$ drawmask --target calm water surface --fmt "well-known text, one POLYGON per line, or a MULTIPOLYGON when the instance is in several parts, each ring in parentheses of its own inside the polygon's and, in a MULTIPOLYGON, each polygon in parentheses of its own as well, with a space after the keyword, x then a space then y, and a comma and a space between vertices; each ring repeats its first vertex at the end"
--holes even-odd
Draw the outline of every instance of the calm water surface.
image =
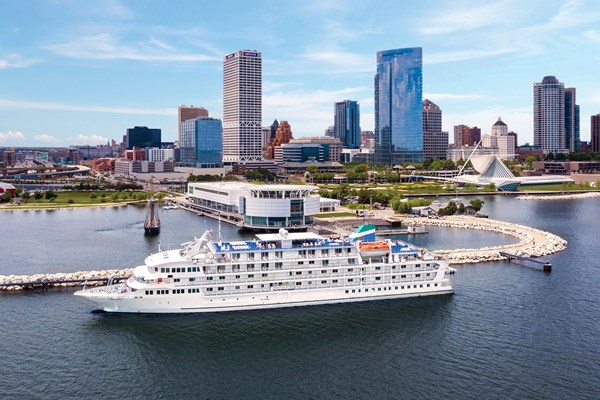
MULTIPOLYGON (((548 257, 554 267, 551 274, 514 264, 500 263, 460 266, 454 280, 455 296, 210 315, 115 315, 92 313, 93 306, 72 296, 72 290, 0 295, 0 398, 15 399, 78 398, 251 399, 259 398, 420 399, 599 399, 600 393, 600 262, 596 256, 600 231, 596 216, 600 207, 600 199, 548 202, 518 201, 506 196, 486 197, 484 211, 491 217, 529 225, 553 232, 569 241, 569 250, 548 257)), ((217 223, 177 210, 162 212, 163 225, 160 237, 149 239, 141 234, 145 209, 129 208, 0 213, 0 274, 73 271, 85 269, 134 266, 161 243, 163 249, 184 242, 217 223)), ((473 247, 509 243, 514 239, 489 233, 433 229, 430 234, 410 238, 429 248, 473 247)), ((233 226, 223 224, 225 238, 239 237, 233 226)))

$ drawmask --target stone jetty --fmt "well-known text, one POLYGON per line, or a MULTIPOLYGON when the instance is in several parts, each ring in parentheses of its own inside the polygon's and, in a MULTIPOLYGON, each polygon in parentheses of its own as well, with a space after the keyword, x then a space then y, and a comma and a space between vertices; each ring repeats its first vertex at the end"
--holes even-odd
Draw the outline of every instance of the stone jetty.
POLYGON ((412 220, 411 225, 430 226, 469 229, 495 232, 512 236, 517 238, 519 242, 515 244, 488 247, 464 249, 439 250, 434 253, 448 257, 450 264, 476 263, 503 260, 507 259, 499 253, 505 252, 527 257, 539 257, 555 253, 566 249, 568 242, 558 236, 538 229, 522 225, 495 220, 464 216, 450 216, 442 218, 420 218, 412 220))
POLYGON ((592 192, 578 193, 572 194, 550 195, 522 195, 515 197, 515 199, 522 200, 560 200, 579 199, 596 197, 600 197, 600 191, 594 191, 592 192))
POLYGON ((47 287, 69 287, 82 286, 86 281, 91 280, 86 284, 89 286, 103 285, 108 279, 116 277, 127 277, 133 275, 133 269, 111 269, 113 270, 90 271, 83 271, 68 273, 58 273, 25 275, 0 275, 0 291, 15 291, 24 289, 28 287, 32 287, 47 285, 47 287), (31 283, 30 286, 25 284, 31 283), (9 285, 14 283, 14 286, 9 285))

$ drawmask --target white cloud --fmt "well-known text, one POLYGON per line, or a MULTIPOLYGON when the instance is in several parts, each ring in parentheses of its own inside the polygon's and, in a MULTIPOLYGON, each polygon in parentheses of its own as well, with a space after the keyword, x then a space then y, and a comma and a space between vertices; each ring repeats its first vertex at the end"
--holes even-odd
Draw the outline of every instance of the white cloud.
POLYGON ((517 50, 516 48, 508 47, 504 47, 502 48, 480 50, 461 50, 439 53, 434 53, 430 55, 426 53, 423 57, 424 64, 435 64, 469 60, 490 57, 513 52, 517 50))
POLYGON ((584 32, 583 31, 583 36, 590 41, 596 43, 600 43, 600 30, 592 29, 593 30, 588 30, 584 32))
POLYGON ((42 61, 39 59, 26 59, 19 55, 14 53, 9 54, 0 55, 0 69, 17 68, 25 68, 42 61))
POLYGON ((213 61, 221 61, 221 57, 211 55, 188 53, 178 50, 166 43, 152 38, 149 40, 135 45, 125 44, 121 44, 116 37, 108 33, 100 33, 80 37, 68 42, 46 46, 46 48, 56 54, 71 58, 84 59, 109 60, 128 60, 148 62, 190 62, 213 61))
POLYGON ((451 2, 453 10, 443 10, 436 15, 426 19, 422 23, 423 27, 418 29, 419 32, 428 35, 448 34, 460 31, 470 31, 482 28, 501 24, 509 18, 509 11, 513 9, 504 1, 495 1, 479 7, 467 7, 456 10, 455 3, 451 2))
POLYGON ((50 135, 45 134, 41 134, 33 137, 34 140, 40 143, 47 144, 51 144, 58 145, 64 142, 60 139, 50 135))
POLYGON ((86 135, 80 134, 76 136, 68 139, 72 142, 74 142, 80 144, 87 144, 91 145, 98 144, 105 144, 110 141, 108 138, 102 136, 96 135, 86 135))
POLYGON ((49 103, 41 102, 0 99, 0 110, 5 109, 43 110, 69 111, 78 112, 108 113, 121 114, 146 115, 169 116, 173 116, 177 115, 177 108, 148 109, 144 108, 122 107, 113 107, 86 105, 81 106, 57 103, 49 103))
POLYGON ((424 99, 428 99, 432 101, 461 101, 476 100, 486 98, 486 96, 479 94, 473 93, 463 94, 441 93, 424 93, 423 96, 424 99))
POLYGON ((4 133, 0 131, 0 144, 7 144, 9 145, 13 143, 22 142, 25 138, 22 132, 18 131, 9 131, 4 133))

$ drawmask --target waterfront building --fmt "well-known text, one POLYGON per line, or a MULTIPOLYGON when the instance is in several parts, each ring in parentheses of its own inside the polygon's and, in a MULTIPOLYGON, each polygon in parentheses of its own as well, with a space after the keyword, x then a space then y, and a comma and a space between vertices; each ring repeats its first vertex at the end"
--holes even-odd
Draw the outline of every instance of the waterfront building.
POLYGON ((514 141, 515 149, 518 145, 518 134, 516 132, 512 131, 511 131, 506 135, 511 136, 514 138, 514 141))
POLYGON ((423 102, 423 143, 424 157, 428 159, 445 159, 448 146, 448 132, 442 132, 442 111, 436 104, 426 98, 423 102))
POLYGON ((579 105, 576 104, 576 88, 565 88, 564 96, 565 106, 565 148, 570 152, 575 152, 579 151, 580 145, 580 110, 579 105))
POLYGON ((591 152, 600 152, 600 112, 599 114, 591 116, 591 152))
POLYGON ((262 57, 260 52, 247 50, 241 50, 224 56, 223 70, 223 162, 230 164, 239 161, 256 161, 262 159, 261 133, 262 113, 262 57))
POLYGON ((14 148, 8 148, 3 150, 2 155, 2 161, 5 167, 9 167, 14 165, 16 161, 15 150, 14 148))
POLYGON ((175 161, 175 149, 148 148, 146 150, 146 160, 154 162, 167 161, 165 160, 175 161))
POLYGON ((534 99, 534 145, 540 146, 545 154, 552 153, 563 153, 567 152, 566 144, 565 115, 565 93, 564 84, 558 80, 555 76, 547 76, 543 78, 542 82, 534 83, 533 89, 534 99))
POLYGON ((520 162, 524 162, 528 156, 533 156, 537 157, 542 160, 544 154, 542 149, 539 146, 531 145, 528 142, 524 145, 516 147, 515 153, 517 158, 520 162))
POLYGON ((311 194, 318 187, 301 185, 256 185, 238 182, 213 182, 209 183, 192 183, 188 184, 187 198, 194 207, 209 213, 223 215, 224 218, 239 219, 241 226, 253 229, 260 229, 277 230, 281 228, 302 229, 312 224, 314 220, 314 215, 318 214, 320 209, 320 196, 311 194))
POLYGON ((180 160, 181 166, 190 166, 202 168, 218 168, 222 166, 222 162, 223 156, 222 151, 222 127, 221 120, 208 117, 198 117, 181 123, 180 160))
POLYGON ((400 164, 404 162, 421 162, 424 156, 423 149, 422 85, 422 48, 403 48, 377 52, 377 73, 374 79, 375 91, 374 95, 375 105, 375 159, 377 163, 388 165, 400 164))
POLYGON ((334 112, 334 137, 340 140, 343 146, 347 148, 354 149, 360 148, 360 110, 357 101, 345 100, 344 101, 335 103, 334 112))
POLYGON ((145 126, 134 126, 136 127, 127 129, 125 137, 125 145, 127 150, 131 150, 134 147, 138 147, 142 148, 149 147, 161 147, 161 129, 149 128, 145 126))
POLYGON ((475 145, 480 142, 481 138, 481 129, 475 126, 473 127, 461 124, 454 126, 454 147, 465 146, 470 146, 475 145))
POLYGON ((499 118, 497 122, 492 127, 491 135, 485 135, 482 140, 482 146, 488 148, 497 148, 498 150, 497 156, 502 160, 511 160, 515 158, 515 144, 513 136, 508 135, 508 126, 499 118))
POLYGON ((339 162, 340 156, 342 149, 342 144, 338 138, 331 137, 325 136, 312 136, 308 137, 294 138, 290 140, 290 144, 317 144, 322 147, 323 157, 323 161, 328 161, 339 162))
POLYGON ((324 150, 322 145, 315 143, 288 143, 280 146, 280 151, 275 158, 275 161, 280 164, 290 162, 303 162, 308 161, 319 162, 326 161, 324 155, 324 150))
POLYGON ((114 171, 115 159, 113 158, 98 158, 91 161, 91 169, 96 172, 99 173, 109 173, 114 171))
POLYGON ((200 117, 208 117, 209 115, 208 110, 203 107, 196 107, 192 105, 190 106, 182 105, 178 107, 178 143, 181 144, 181 123, 186 121, 200 117))
POLYGON ((174 163, 170 161, 155 162, 138 160, 125 160, 121 159, 114 162, 114 173, 120 175, 125 176, 129 176, 140 173, 151 173, 174 172, 174 163))

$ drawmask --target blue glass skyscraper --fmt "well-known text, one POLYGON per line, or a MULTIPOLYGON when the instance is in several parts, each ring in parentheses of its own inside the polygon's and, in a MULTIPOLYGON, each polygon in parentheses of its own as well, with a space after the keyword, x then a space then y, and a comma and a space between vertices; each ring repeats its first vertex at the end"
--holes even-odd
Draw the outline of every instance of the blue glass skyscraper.
POLYGON ((190 166, 204 168, 213 168, 222 166, 222 124, 221 120, 207 117, 200 117, 181 122, 180 164, 184 166, 190 166))
POLYGON ((422 48, 406 48, 400 49, 381 51, 377 53, 377 73, 375 77, 375 163, 390 165, 406 162, 421 162, 424 156, 423 149, 422 88, 422 48))
POLYGON ((347 100, 335 103, 334 132, 334 137, 338 138, 344 147, 351 149, 359 149, 361 144, 360 132, 360 115, 359 106, 356 101, 347 100))

